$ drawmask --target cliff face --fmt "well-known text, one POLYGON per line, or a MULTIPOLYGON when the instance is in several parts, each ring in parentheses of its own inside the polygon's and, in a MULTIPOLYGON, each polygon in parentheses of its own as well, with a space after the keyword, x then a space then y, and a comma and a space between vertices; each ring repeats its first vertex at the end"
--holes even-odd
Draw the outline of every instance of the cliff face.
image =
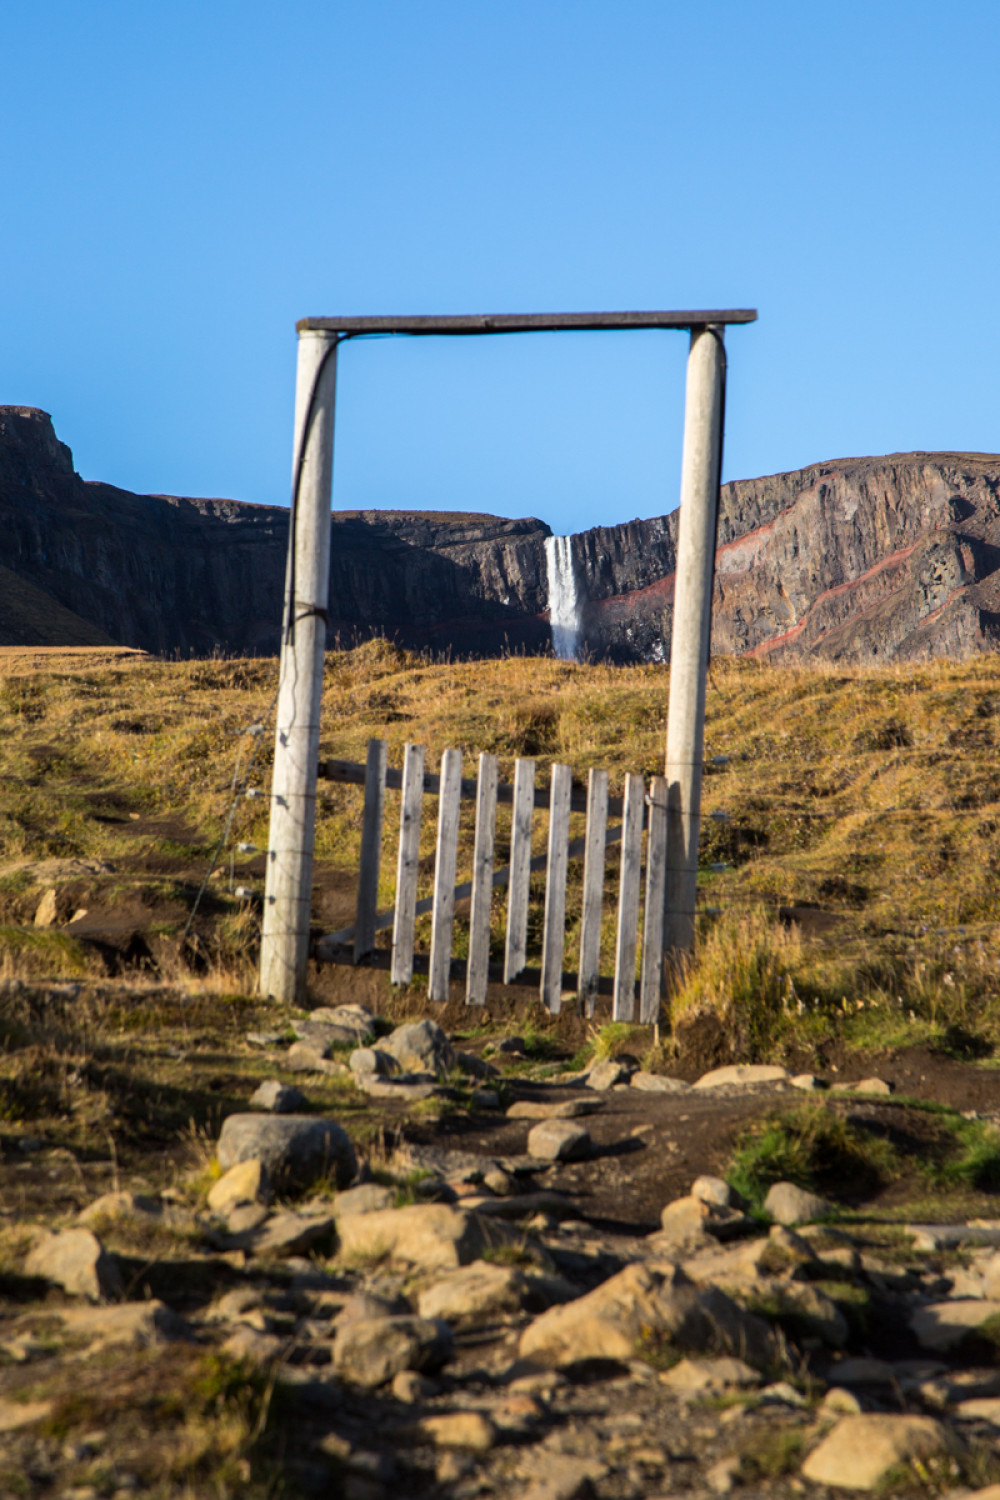
MULTIPOLYGON (((833 461, 790 474, 727 484, 721 497, 712 647, 717 652, 864 661, 967 654, 1000 645, 1000 458, 988 455, 918 454, 833 461)), ((139 495, 79 479, 46 414, 30 408, 0 407, 0 644, 85 644, 105 639, 159 653, 272 652, 278 647, 289 512, 231 501, 139 495)), ((544 522, 486 516, 379 511, 333 514, 330 629, 345 642, 381 632, 411 646, 485 655, 508 649, 547 649, 550 640, 544 522)), ((595 656, 624 661, 669 659, 677 532, 677 514, 587 531, 571 538, 579 605, 581 647, 595 656)))

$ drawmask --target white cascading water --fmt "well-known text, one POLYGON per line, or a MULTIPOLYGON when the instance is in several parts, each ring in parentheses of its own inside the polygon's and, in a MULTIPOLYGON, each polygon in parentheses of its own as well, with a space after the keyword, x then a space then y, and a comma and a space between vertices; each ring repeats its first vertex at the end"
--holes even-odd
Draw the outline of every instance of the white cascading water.
POLYGON ((564 660, 576 660, 578 651, 580 627, 580 610, 575 572, 573 565, 571 541, 570 536, 549 536, 545 540, 550 625, 553 649, 557 658, 564 660))

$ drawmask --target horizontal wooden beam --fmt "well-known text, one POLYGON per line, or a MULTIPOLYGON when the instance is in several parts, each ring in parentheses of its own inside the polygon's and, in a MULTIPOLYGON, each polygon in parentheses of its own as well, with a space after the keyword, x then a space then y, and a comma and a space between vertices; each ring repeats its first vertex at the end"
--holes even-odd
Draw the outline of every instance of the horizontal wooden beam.
POLYGON ((449 335, 478 335, 512 333, 654 329, 687 329, 712 325, 748 324, 757 320, 756 309, 702 309, 696 310, 609 312, 587 313, 461 315, 369 316, 314 317, 301 319, 297 324, 297 331, 325 331, 354 336, 370 334, 449 335))
MULTIPOLYGON (((363 764, 337 759, 326 759, 318 761, 318 779, 364 786, 366 769, 363 764)), ((587 788, 574 788, 571 800, 571 811, 587 812, 587 788)), ((387 767, 385 784, 388 789, 400 790, 402 785, 402 768, 387 767)), ((534 807, 548 810, 550 798, 549 786, 536 786, 534 794, 534 807)), ((423 788, 425 794, 439 795, 440 790, 440 775, 425 772, 423 788)), ((465 800, 475 800, 477 793, 477 780, 461 778, 461 797, 465 800)), ((498 787, 497 798, 499 804, 512 804, 513 787, 504 783, 498 787)), ((622 816, 623 798, 611 796, 608 800, 608 812, 610 816, 622 816)))

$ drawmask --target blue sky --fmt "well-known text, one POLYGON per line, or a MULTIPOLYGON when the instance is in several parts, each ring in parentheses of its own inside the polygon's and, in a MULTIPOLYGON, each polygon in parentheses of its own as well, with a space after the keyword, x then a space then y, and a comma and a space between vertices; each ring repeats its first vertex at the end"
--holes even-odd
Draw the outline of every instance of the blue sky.
MULTIPOLYGON (((725 477, 749 477, 840 456, 912 449, 1000 449, 995 369, 1000 317, 1000 115, 996 89, 1000 4, 877 0, 502 0, 239 0, 52 0, 4 9, 0 126, 5 145, 0 215, 0 400, 49 409, 82 474, 132 489, 288 503, 296 318, 343 313, 548 311, 755 305, 760 322, 731 332, 725 477)), ((350 344, 340 355, 334 506, 467 509, 540 516, 560 532, 666 512, 677 504, 686 335, 672 332, 465 340, 383 340, 350 344)))

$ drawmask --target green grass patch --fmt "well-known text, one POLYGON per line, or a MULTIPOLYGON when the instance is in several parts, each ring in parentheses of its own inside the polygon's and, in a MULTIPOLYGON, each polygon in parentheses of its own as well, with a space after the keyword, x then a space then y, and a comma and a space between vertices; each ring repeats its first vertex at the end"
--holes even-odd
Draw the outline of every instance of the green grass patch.
POLYGON ((857 1126, 825 1104, 803 1103, 776 1110, 750 1126, 738 1140, 726 1177, 732 1186, 743 1195, 757 1212, 762 1212, 765 1195, 773 1184, 784 1180, 816 1192, 849 1199, 873 1194, 899 1174, 898 1156, 890 1143, 857 1126))

